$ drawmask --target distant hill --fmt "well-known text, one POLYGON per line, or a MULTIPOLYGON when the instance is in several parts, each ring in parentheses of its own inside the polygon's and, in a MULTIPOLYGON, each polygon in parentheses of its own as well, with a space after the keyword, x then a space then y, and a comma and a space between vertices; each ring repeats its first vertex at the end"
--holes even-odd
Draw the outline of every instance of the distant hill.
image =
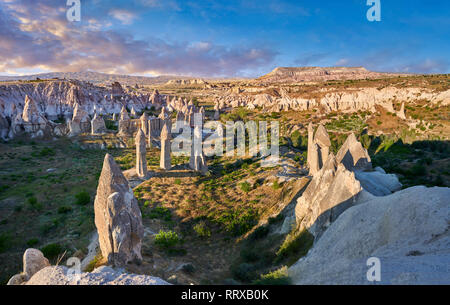
POLYGON ((257 79, 259 81, 271 83, 272 82, 309 82, 318 81, 341 80, 350 80, 370 78, 378 78, 398 76, 400 75, 405 76, 407 74, 399 74, 375 72, 370 71, 362 67, 278 67, 269 73, 257 79))
POLYGON ((63 79, 76 79, 82 81, 87 81, 96 84, 109 84, 117 81, 123 85, 127 85, 134 86, 135 84, 144 85, 164 84, 171 80, 175 79, 179 80, 180 79, 184 80, 195 79, 194 77, 176 76, 165 76, 149 77, 125 75, 100 73, 98 72, 51 72, 47 73, 19 76, 0 76, 0 81, 35 80, 38 78, 43 79, 52 79, 56 78, 63 79))

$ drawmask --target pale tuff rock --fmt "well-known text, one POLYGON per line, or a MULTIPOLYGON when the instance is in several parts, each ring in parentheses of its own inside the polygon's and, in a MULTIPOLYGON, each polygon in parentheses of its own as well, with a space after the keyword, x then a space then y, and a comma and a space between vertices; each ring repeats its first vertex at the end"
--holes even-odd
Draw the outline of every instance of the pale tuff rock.
POLYGON ((144 177, 147 175, 147 171, 146 150, 146 137, 142 129, 139 129, 136 136, 135 140, 136 150, 136 174, 140 177, 144 177))
POLYGON ((149 135, 149 120, 148 116, 146 112, 144 112, 140 118, 140 127, 144 133, 144 135, 148 137, 149 135))
POLYGON ((448 203, 450 196, 450 188, 446 188, 418 186, 406 189, 384 197, 373 197, 350 208, 340 215, 338 219, 328 228, 307 255, 289 268, 289 276, 295 284, 375 284, 368 281, 366 275, 369 269, 367 262, 368 258, 375 257, 379 258, 381 262, 381 276, 379 284, 448 284, 450 280, 448 270, 450 259, 450 231, 448 230, 450 221, 450 211, 448 203))
POLYGON ((164 126, 162 129, 160 138, 161 142, 161 149, 160 164, 160 168, 166 170, 170 170, 171 168, 171 153, 170 155, 171 146, 170 142, 171 136, 170 131, 168 128, 167 124, 164 124, 164 126))
POLYGON ((371 159, 367 151, 357 139, 355 135, 351 133, 346 140, 336 155, 336 159, 338 163, 342 163, 348 170, 368 170, 372 169, 371 159))
POLYGON ((130 113, 133 118, 136 118, 137 116, 137 114, 133 106, 131 109, 131 112, 130 113))
POLYGON ((319 160, 319 150, 318 146, 314 143, 314 129, 312 123, 310 122, 308 126, 308 141, 307 158, 307 162, 309 169, 309 174, 312 176, 316 174, 320 169, 319 160))
POLYGON ((19 285, 27 281, 35 274, 40 270, 50 265, 49 261, 44 256, 42 252, 36 249, 30 248, 25 251, 23 258, 23 272, 14 276, 9 280, 8 285, 19 285))
POLYGON ((149 98, 150 106, 156 108, 154 109, 159 109, 161 106, 163 102, 163 98, 162 97, 159 93, 158 90, 155 89, 152 94, 149 98))
POLYGON ((319 168, 320 168, 325 164, 330 151, 331 142, 328 134, 325 128, 322 124, 320 124, 316 131, 316 132, 314 136, 314 143, 318 146, 319 150, 319 168))
POLYGON ((102 134, 106 133, 106 128, 104 119, 100 116, 96 114, 95 113, 94 117, 91 122, 91 134, 94 135, 102 134))
POLYGON ((301 197, 297 201, 295 212, 297 223, 301 229, 308 229, 317 239, 324 232, 331 222, 332 222, 344 211, 355 203, 357 198, 363 190, 358 180, 356 180, 354 173, 349 171, 341 164, 337 164, 335 157, 331 152, 324 166, 313 178, 301 197))
POLYGON ((74 110, 72 119, 69 123, 69 135, 72 136, 91 131, 90 121, 88 113, 81 108, 79 104, 76 104, 74 110))
POLYGON ((34 275, 25 285, 170 285, 169 283, 157 277, 150 276, 124 273, 107 266, 100 267, 89 273, 73 274, 66 266, 51 266, 43 269, 34 275))
POLYGON ((397 116, 401 119, 406 120, 405 107, 405 103, 403 102, 401 106, 401 110, 400 108, 399 112, 397 112, 397 116))
POLYGON ((287 94, 277 96, 269 95, 265 93, 248 95, 244 93, 240 94, 231 94, 223 96, 216 102, 221 104, 221 108, 227 107, 238 107, 243 106, 252 109, 257 107, 261 107, 266 110, 278 112, 291 110, 300 111, 305 111, 320 108, 326 113, 335 111, 347 113, 351 113, 359 111, 366 111, 375 112, 377 107, 380 106, 390 112, 395 113, 394 106, 391 100, 396 100, 404 102, 409 102, 419 100, 429 100, 430 102, 439 106, 447 106, 450 102, 450 90, 435 93, 425 88, 406 88, 400 89, 393 87, 389 87, 379 90, 376 88, 358 88, 342 92, 335 92, 327 93, 321 98, 295 97, 291 97, 287 94))
POLYGON ((130 120, 130 119, 129 115, 125 106, 123 106, 120 112, 120 115, 119 120, 125 121, 130 120))
POLYGON ((108 264, 116 266, 122 266, 130 262, 138 262, 142 260, 141 251, 141 241, 144 233, 141 214, 137 201, 125 177, 111 155, 106 153, 94 203, 95 217, 95 223, 99 237, 99 244, 103 257, 107 259, 108 264))
POLYGON ((402 185, 395 174, 387 174, 382 168, 378 167, 373 171, 355 171, 355 175, 356 179, 360 182, 362 187, 367 191, 373 195, 378 196, 385 196, 397 191, 401 189, 402 185))
POLYGON ((125 107, 126 106, 123 106, 121 111, 118 125, 118 134, 123 136, 127 136, 132 134, 132 125, 131 120, 125 107))
POLYGON ((196 126, 194 129, 193 140, 192 138, 191 148, 191 152, 189 164, 190 168, 203 174, 207 173, 208 169, 205 156, 203 152, 202 145, 202 135, 201 130, 199 126, 196 126), (200 143, 196 146, 195 143, 200 143))
POLYGON ((124 94, 123 88, 122 87, 120 83, 119 82, 116 82, 112 83, 112 94, 115 95, 120 95, 124 94))
POLYGON ((12 130, 14 134, 19 134, 23 132, 30 133, 32 137, 39 136, 43 136, 46 129, 49 125, 48 120, 40 113, 34 100, 27 95, 25 98, 25 105, 22 114, 17 114, 15 118, 12 122, 12 130))
POLYGON ((216 121, 220 120, 220 109, 218 104, 216 102, 214 109, 214 118, 212 118, 216 121))

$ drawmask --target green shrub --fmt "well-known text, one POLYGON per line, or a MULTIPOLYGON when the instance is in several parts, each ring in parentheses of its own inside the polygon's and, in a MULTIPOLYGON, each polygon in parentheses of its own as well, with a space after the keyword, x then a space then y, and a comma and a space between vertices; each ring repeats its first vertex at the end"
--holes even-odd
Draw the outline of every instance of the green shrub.
POLYGON ((65 205, 64 206, 60 206, 58 209, 58 213, 60 214, 64 214, 68 213, 72 211, 72 207, 65 205))
POLYGON ((36 238, 31 238, 33 239, 30 239, 26 242, 27 246, 32 247, 38 244, 39 242, 40 241, 36 238))
POLYGON ((260 258, 260 251, 257 249, 253 247, 248 247, 250 248, 243 248, 240 253, 240 256, 244 262, 255 262, 259 260, 260 258))
POLYGON ((175 178, 174 184, 179 185, 181 184, 181 179, 177 178, 176 180, 175 178))
POLYGON ((270 217, 268 220, 269 225, 271 225, 281 222, 285 218, 283 214, 279 213, 281 214, 279 214, 275 217, 270 217))
POLYGON ((158 234, 155 237, 155 244, 160 247, 166 249, 171 248, 178 244, 180 241, 180 239, 177 233, 172 231, 166 231, 160 230, 158 234))
POLYGON ((0 253, 2 253, 9 249, 11 246, 11 237, 9 234, 3 233, 1 234, 0 235, 0 253))
POLYGON ((275 180, 272 185, 272 187, 275 191, 276 190, 280 188, 280 183, 279 185, 278 180, 275 180))
POLYGON ((37 205, 38 202, 36 197, 33 196, 33 197, 28 198, 27 201, 28 204, 33 207, 37 205))
POLYGON ((76 204, 81 205, 85 205, 89 203, 90 203, 90 196, 88 192, 86 191, 81 191, 75 195, 76 203, 76 204))
POLYGON ((44 147, 39 153, 39 155, 40 157, 53 156, 56 154, 53 149, 46 147, 44 147))
POLYGON ((64 252, 64 248, 59 244, 55 243, 51 243, 43 247, 41 250, 45 257, 51 260, 56 258, 61 254, 64 252))
POLYGON ((255 279, 257 275, 255 266, 252 264, 247 263, 243 263, 241 264, 232 266, 231 268, 231 272, 234 278, 240 281, 249 283, 255 279))
POLYGON ((202 221, 202 222, 197 223, 193 228, 195 232, 196 232, 199 237, 203 238, 207 238, 211 236, 211 232, 206 223, 202 221))
POLYGON ((422 176, 426 174, 426 169, 423 165, 419 164, 415 164, 411 169, 410 172, 412 176, 422 176))
POLYGON ((276 253, 277 257, 276 261, 287 259, 289 265, 293 264, 300 258, 306 255, 309 250, 312 246, 314 241, 314 236, 305 229, 299 232, 297 228, 289 234, 288 235, 279 249, 276 253))
POLYGON ((254 281, 253 282, 254 285, 287 285, 291 284, 291 282, 288 276, 288 270, 286 266, 284 266, 284 267, 264 275, 261 275, 259 279, 254 281))
POLYGON ((161 219, 166 221, 170 221, 172 217, 169 209, 165 207, 157 207, 153 209, 152 209, 147 216, 151 219, 161 219))
POLYGON ((247 193, 250 191, 251 191, 252 187, 250 183, 246 182, 243 182, 239 184, 240 189, 244 192, 247 193))
POLYGON ((255 240, 256 239, 260 239, 266 236, 269 232, 269 228, 266 226, 260 226, 251 234, 251 238, 255 240))

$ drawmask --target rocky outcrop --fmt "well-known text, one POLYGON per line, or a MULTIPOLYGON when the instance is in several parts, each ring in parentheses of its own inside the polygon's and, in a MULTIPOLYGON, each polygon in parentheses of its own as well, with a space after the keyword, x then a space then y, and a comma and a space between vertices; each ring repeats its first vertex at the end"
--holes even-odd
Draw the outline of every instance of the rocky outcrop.
POLYGON ((140 128, 144 133, 144 135, 148 137, 150 135, 149 128, 149 118, 146 112, 144 112, 140 118, 140 128))
POLYGON ((80 134, 83 133, 91 131, 91 127, 90 120, 88 113, 82 109, 81 108, 78 104, 76 104, 74 110, 72 119, 69 123, 69 136, 75 136, 80 134))
POLYGON ((269 73, 259 78, 258 80, 265 83, 282 82, 305 82, 318 81, 339 80, 358 79, 377 78, 398 76, 399 74, 372 72, 362 67, 278 67, 269 73))
POLYGON ((314 129, 311 121, 308 126, 308 139, 307 158, 307 162, 309 170, 309 174, 312 176, 316 174, 319 170, 320 169, 319 162, 319 150, 317 146, 314 142, 314 129))
POLYGON ((120 95, 124 94, 123 88, 122 87, 120 83, 118 82, 114 82, 114 84, 113 82, 111 86, 112 88, 112 94, 115 95, 120 95))
POLYGON ((97 135, 106 133, 106 127, 104 119, 100 116, 96 114, 95 114, 91 122, 91 134, 93 135, 97 135))
POLYGON ((24 283, 28 281, 34 275, 39 271, 44 268, 50 265, 49 261, 44 256, 42 252, 36 249, 30 248, 24 252, 23 259, 23 272, 19 274, 15 275, 9 280, 8 285, 19 285, 24 283))
MULTIPOLYGON (((301 96, 292 96, 288 93, 276 95, 264 93, 256 94, 241 93, 239 94, 233 93, 219 96, 216 102, 223 107, 246 107, 251 110, 259 107, 267 111, 276 112, 293 110, 296 111, 305 111, 320 110, 324 113, 336 112, 347 113, 351 113, 362 111, 376 112, 379 106, 392 113, 396 113, 393 102, 394 100, 402 102, 411 102, 423 100, 428 100, 432 106, 445 106, 450 104, 450 90, 439 92, 434 92, 427 88, 402 88, 388 87, 383 89, 371 88, 361 88, 349 89, 344 91, 336 90, 329 92, 323 89, 314 92, 314 96, 319 96, 313 98, 309 95, 301 96)), ((403 118, 403 113, 398 111, 399 118, 403 118)))
POLYGON ((132 125, 131 120, 128 114, 127 109, 123 106, 120 113, 118 127, 118 135, 123 136, 130 136, 132 133, 132 125))
POLYGON ((12 129, 14 135, 25 133, 29 134, 33 137, 40 137, 44 136, 44 133, 49 133, 50 125, 47 119, 42 115, 37 106, 34 100, 27 95, 25 98, 25 105, 22 114, 17 114, 12 123, 11 129, 12 129))
POLYGON ((384 197, 373 197, 363 200, 340 215, 336 221, 331 224, 307 255, 289 268, 288 273, 294 284, 374 284, 366 279, 369 268, 367 262, 368 258, 375 257, 379 259, 381 264, 381 278, 379 284, 448 284, 450 280, 448 270, 450 262, 450 211, 448 203, 450 196, 450 188, 445 188, 418 186, 406 189, 384 197))
POLYGON ((355 203, 358 196, 365 196, 363 189, 353 172, 349 171, 341 164, 337 163, 334 155, 331 152, 326 163, 320 171, 315 174, 312 180, 302 195, 297 201, 295 213, 297 224, 301 229, 308 229, 317 239, 321 235, 332 222, 344 211, 355 203))
POLYGON ((103 257, 107 259, 108 264, 115 266, 122 266, 129 262, 139 262, 142 260, 141 251, 141 241, 143 237, 143 231, 142 218, 138 203, 125 177, 111 155, 106 154, 103 165, 102 171, 100 177, 94 204, 95 216, 95 223, 98 232, 100 247, 103 257))
MULTIPOLYGON (((303 194, 297 201, 295 212, 297 223, 301 230, 307 228, 317 239, 332 222, 344 211, 355 204, 360 197, 384 196, 400 190, 402 186, 395 175, 387 175, 381 167, 371 172, 372 167, 368 153, 357 140, 355 136, 351 134, 340 149, 336 157, 330 152, 323 167, 313 174, 313 178, 303 194)), ((321 145, 326 146, 330 144, 328 136, 325 129, 319 127, 313 142, 315 161, 311 166, 321 166, 317 161, 320 157, 321 145)), ((312 124, 308 128, 308 137, 311 142, 312 124)), ((309 157, 310 142, 308 142, 308 165, 311 161, 309 157)))
POLYGON ((202 143, 202 133, 199 125, 194 128, 193 139, 191 145, 191 153, 190 158, 189 165, 192 170, 197 171, 203 174, 206 174, 208 170, 207 164, 206 162, 206 158, 203 152, 202 143))
POLYGON ((110 267, 104 266, 100 267, 89 273, 73 274, 70 269, 64 266, 51 266, 43 269, 36 273, 25 285, 170 285, 169 283, 157 277, 145 275, 130 274, 121 272, 110 267))
POLYGON ((171 168, 171 143, 170 145, 171 134, 167 124, 164 124, 164 126, 161 132, 160 138, 161 142, 161 147, 160 164, 160 168, 166 170, 170 170, 171 168))
POLYGON ((346 140, 336 155, 336 159, 338 163, 342 163, 348 170, 368 170, 372 169, 371 159, 367 151, 357 139, 353 132, 346 138, 346 140))
POLYGON ((309 174, 312 176, 316 174, 323 166, 326 162, 330 151, 331 142, 328 134, 324 126, 321 123, 314 134, 313 124, 310 122, 308 126, 308 140, 307 161, 309 169, 309 174))
POLYGON ((146 154, 146 150, 147 142, 146 137, 142 129, 139 129, 139 130, 136 135, 135 139, 136 151, 136 172, 137 176, 142 178, 143 177, 147 176, 147 167, 146 154))

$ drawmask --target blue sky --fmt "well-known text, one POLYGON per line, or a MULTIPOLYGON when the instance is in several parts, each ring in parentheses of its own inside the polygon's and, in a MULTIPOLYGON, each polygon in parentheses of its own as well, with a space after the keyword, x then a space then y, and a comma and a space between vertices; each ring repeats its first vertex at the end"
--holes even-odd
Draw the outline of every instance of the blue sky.
POLYGON ((269 72, 277 66, 363 66, 374 71, 425 73, 450 73, 450 2, 439 0, 381 0, 381 22, 369 22, 366 17, 367 9, 366 0, 319 0, 315 1, 235 0, 224 1, 138 0, 125 1, 97 0, 81 0, 81 22, 67 22, 65 0, 0 0, 0 75, 10 75, 54 71, 81 71, 90 70, 102 72, 141 75, 156 75, 169 74, 226 77, 255 77, 269 72))

